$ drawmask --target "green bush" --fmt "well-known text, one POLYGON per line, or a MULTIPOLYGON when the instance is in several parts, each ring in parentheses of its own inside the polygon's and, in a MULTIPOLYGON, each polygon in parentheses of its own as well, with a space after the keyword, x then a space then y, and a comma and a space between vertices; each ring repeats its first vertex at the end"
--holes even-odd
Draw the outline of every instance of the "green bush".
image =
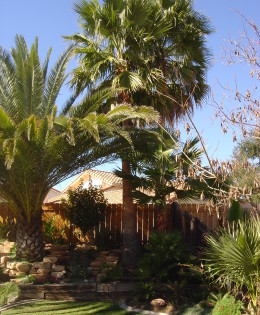
POLYGON ((241 308, 243 307, 243 303, 240 301, 236 301, 234 297, 228 294, 225 294, 222 299, 218 301, 217 302, 212 312, 212 315, 241 315, 241 308))
POLYGON ((235 222, 232 228, 223 229, 214 235, 207 235, 205 239, 207 244, 207 247, 205 251, 205 264, 209 278, 216 284, 235 293, 239 291, 244 292, 250 300, 251 307, 254 308, 257 314, 258 294, 257 284, 260 280, 260 219, 257 217, 248 220, 235 222))
POLYGON ((64 238, 65 228, 64 228, 61 230, 57 229, 55 225, 54 224, 56 217, 57 216, 53 216, 50 220, 49 222, 43 221, 43 236, 45 241, 50 243, 53 244, 63 244, 64 242, 64 238))
POLYGON ((106 264, 102 265, 102 275, 103 275, 101 280, 103 281, 101 282, 113 282, 118 281, 122 278, 123 272, 122 268, 120 266, 116 265, 112 265, 108 263, 104 263, 106 264))
POLYGON ((14 219, 10 219, 8 218, 6 222, 2 223, 0 221, 0 239, 5 239, 12 242, 16 240, 16 229, 17 229, 15 220, 14 219))
POLYGON ((93 186, 91 181, 87 189, 83 188, 83 183, 80 184, 78 188, 73 191, 71 189, 68 194, 68 201, 63 203, 67 212, 68 217, 70 222, 80 229, 83 235, 88 231, 104 220, 106 207, 107 207, 103 192, 99 189, 93 186))
POLYGON ((231 206, 228 211, 227 216, 227 218, 228 222, 232 223, 233 222, 237 222, 242 219, 242 209, 239 201, 235 200, 232 200, 232 202, 231 206))
POLYGON ((0 288, 0 303, 1 305, 5 305, 11 300, 19 296, 20 292, 20 290, 17 284, 12 282, 8 282, 6 283, 1 285, 0 288))
POLYGON ((141 279, 149 279, 149 281, 161 282, 164 281, 174 281, 180 278, 180 275, 186 267, 184 265, 191 263, 191 256, 187 248, 183 242, 181 234, 178 232, 174 232, 172 233, 154 233, 150 235, 149 244, 145 248, 146 252, 141 259, 139 265, 139 275, 141 279))

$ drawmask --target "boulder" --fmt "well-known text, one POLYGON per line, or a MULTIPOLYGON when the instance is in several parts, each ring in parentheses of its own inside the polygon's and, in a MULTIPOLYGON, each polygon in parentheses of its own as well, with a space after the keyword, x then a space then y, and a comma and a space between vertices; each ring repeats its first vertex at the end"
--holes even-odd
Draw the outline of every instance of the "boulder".
POLYGON ((36 262, 32 264, 32 268, 33 267, 37 269, 51 269, 52 265, 50 262, 36 262))
POLYGON ((17 271, 12 269, 13 270, 9 270, 9 276, 11 277, 15 277, 16 276, 18 272, 17 271))
POLYGON ((13 261, 9 261, 6 263, 6 267, 7 269, 16 270, 16 266, 17 262, 13 261))
POLYGON ((158 307, 163 307, 167 306, 167 303, 165 302, 166 301, 160 298, 156 298, 158 299, 154 299, 149 303, 153 306, 158 307))
POLYGON ((12 260, 12 257, 8 256, 2 256, 0 261, 2 265, 5 265, 8 261, 12 260))
POLYGON ((25 263, 21 262, 19 264, 19 261, 16 265, 16 267, 17 271, 25 274, 28 274, 30 270, 30 265, 29 263, 25 263))
POLYGON ((98 268, 102 266, 104 262, 104 261, 97 260, 99 261, 97 261, 96 259, 94 262, 93 260, 90 264, 90 267, 98 268))
POLYGON ((54 256, 47 256, 43 258, 43 262, 46 262, 51 264, 55 264, 57 262, 58 258, 54 256))
POLYGON ((64 274, 65 276, 64 272, 51 272, 51 277, 53 277, 55 279, 60 279, 64 278, 64 274))
POLYGON ((53 265, 52 267, 52 271, 56 272, 60 272, 65 271, 65 266, 63 265, 53 265))
POLYGON ((46 275, 50 273, 52 271, 49 269, 37 269, 37 273, 42 275, 46 275))
POLYGON ((69 245, 52 245, 51 247, 51 251, 68 251, 69 249, 69 245))
POLYGON ((1 242, 0 247, 0 253, 3 254, 9 254, 15 243, 16 242, 10 242, 6 240, 3 242, 1 242))
POLYGON ((118 261, 118 257, 114 256, 107 256, 106 259, 107 262, 113 262, 117 263, 118 261))

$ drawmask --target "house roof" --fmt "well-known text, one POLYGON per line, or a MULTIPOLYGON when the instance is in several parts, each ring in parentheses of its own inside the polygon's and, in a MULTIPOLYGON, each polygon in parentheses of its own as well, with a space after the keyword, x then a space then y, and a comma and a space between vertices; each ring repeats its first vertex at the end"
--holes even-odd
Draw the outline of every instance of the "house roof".
POLYGON ((122 184, 122 179, 117 176, 111 172, 103 171, 89 169, 83 172, 67 186, 62 190, 62 194, 63 193, 67 192, 70 188, 76 185, 78 186, 83 179, 84 182, 84 178, 88 175, 93 178, 102 180, 104 182, 108 185, 113 186, 121 186, 122 184))

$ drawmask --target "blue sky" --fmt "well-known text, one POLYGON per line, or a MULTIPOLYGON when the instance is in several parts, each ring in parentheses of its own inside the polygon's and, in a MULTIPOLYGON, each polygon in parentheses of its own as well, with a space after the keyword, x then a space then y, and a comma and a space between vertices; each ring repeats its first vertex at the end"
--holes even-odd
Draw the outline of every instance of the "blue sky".
MULTIPOLYGON (((52 54, 51 61, 55 61, 67 45, 61 35, 70 35, 80 31, 77 21, 77 15, 73 10, 73 0, 43 0, 39 1, 31 0, 0 0, 0 45, 8 50, 13 46, 15 34, 23 34, 29 46, 37 35, 39 39, 39 49, 42 60, 44 59, 49 48, 52 47, 52 54)), ((223 91, 217 83, 218 80, 224 86, 233 86, 235 77, 243 90, 247 85, 247 69, 239 67, 232 68, 227 68, 221 59, 223 53, 222 48, 226 46, 225 39, 237 37, 242 28, 241 22, 236 10, 240 11, 246 18, 253 18, 255 23, 259 25, 260 19, 260 0, 220 0, 216 1, 206 0, 194 0, 194 5, 195 9, 206 15, 210 20, 215 31, 208 39, 208 46, 211 50, 213 55, 212 66, 208 73, 208 83, 219 100, 222 98, 223 91)), ((232 135, 223 135, 218 121, 214 120, 214 112, 210 105, 211 99, 210 95, 203 105, 201 109, 196 110, 194 114, 194 121, 205 139, 210 152, 221 159, 225 159, 231 156, 233 147, 232 135)), ((58 105, 62 105, 69 93, 68 87, 64 87, 58 100, 57 101, 58 105)))

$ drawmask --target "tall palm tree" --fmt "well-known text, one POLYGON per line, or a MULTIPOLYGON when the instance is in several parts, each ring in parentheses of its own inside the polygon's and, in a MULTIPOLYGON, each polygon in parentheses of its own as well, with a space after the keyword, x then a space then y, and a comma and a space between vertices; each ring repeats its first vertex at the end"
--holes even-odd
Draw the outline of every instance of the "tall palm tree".
MULTIPOLYGON (((163 122, 173 123, 177 117, 184 115, 188 109, 192 110, 194 105, 199 103, 209 90, 205 82, 205 76, 209 59, 209 53, 205 46, 205 36, 211 32, 207 19, 193 10, 190 0, 170 0, 166 1, 158 0, 105 0, 101 6, 96 0, 80 0, 75 5, 75 11, 79 14, 83 33, 74 35, 66 38, 75 41, 78 45, 74 51, 79 57, 80 62, 79 67, 75 69, 72 83, 78 92, 86 88, 98 92, 108 93, 103 104, 103 110, 114 104, 149 105, 159 111, 163 118, 163 122)), ((137 251, 137 235, 135 231, 135 214, 133 210, 132 188, 129 180, 123 179, 123 224, 124 228, 123 245, 132 258, 130 260, 135 261, 134 257, 137 251)), ((131 165, 127 158, 128 153, 122 156, 122 171, 130 175, 131 165)))
POLYGON ((48 69, 50 50, 45 61, 41 65, 38 53, 38 39, 33 44, 29 50, 23 36, 16 36, 15 47, 11 49, 11 53, 7 53, 4 49, 0 47, 0 198, 6 201, 16 217, 17 223, 17 257, 39 262, 43 256, 42 223, 41 218, 43 201, 51 187, 71 176, 83 170, 114 158, 113 153, 130 141, 126 130, 121 130, 121 125, 126 119, 143 118, 147 119, 154 118, 155 113, 146 109, 123 106, 114 109, 106 114, 98 114, 94 111, 99 102, 97 98, 84 99, 82 104, 71 107, 75 100, 75 95, 67 101, 60 114, 57 114, 57 107, 55 103, 60 89, 66 78, 65 70, 72 53, 72 46, 63 54, 50 71, 48 69), (88 101, 88 110, 81 110, 88 101))

